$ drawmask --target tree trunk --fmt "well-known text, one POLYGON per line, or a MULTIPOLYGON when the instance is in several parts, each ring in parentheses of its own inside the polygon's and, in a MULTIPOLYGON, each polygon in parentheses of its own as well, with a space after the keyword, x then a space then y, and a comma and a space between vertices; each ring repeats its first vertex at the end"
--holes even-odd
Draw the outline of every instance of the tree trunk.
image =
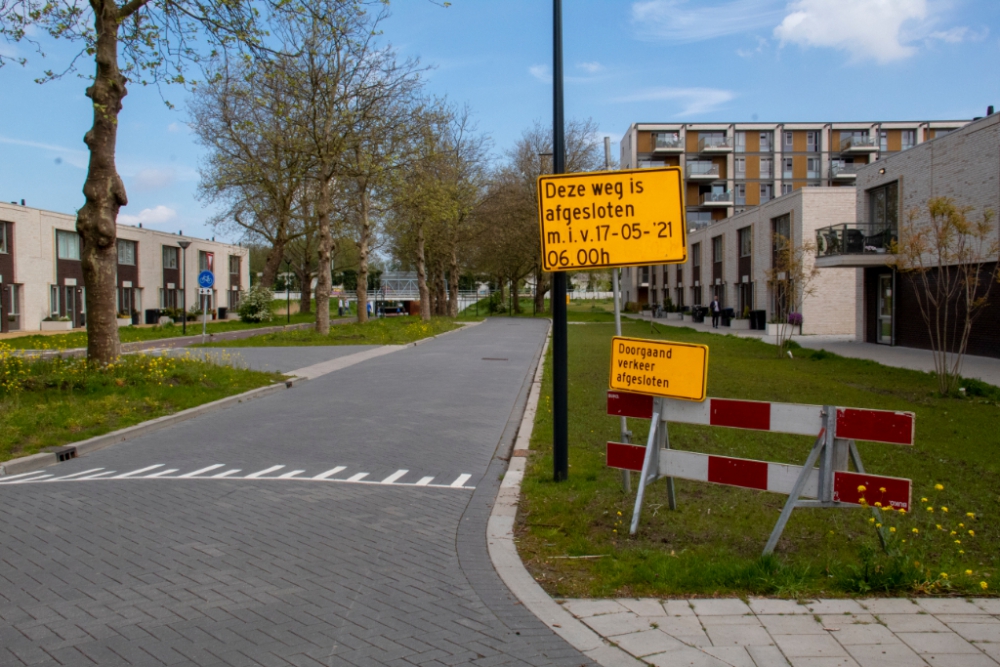
POLYGON ((522 311, 519 296, 519 284, 520 278, 516 278, 512 281, 511 288, 511 296, 513 307, 513 312, 519 315, 522 311))
MULTIPOLYGON (((319 238, 318 255, 318 266, 323 267, 329 267, 333 244, 332 240, 330 222, 330 181, 324 177, 320 183, 319 199, 317 203, 317 233, 319 238)), ((317 309, 315 330, 322 335, 328 335, 330 328, 330 296, 332 280, 329 269, 325 271, 319 271, 316 292, 317 309)), ((303 293, 308 292, 309 284, 302 284, 303 293)))
POLYGON ((303 265, 296 274, 301 286, 300 295, 300 301, 299 312, 307 314, 311 312, 311 305, 312 301, 311 297, 312 291, 311 287, 312 277, 308 265, 303 265))
POLYGON ((450 263, 449 300, 448 317, 457 317, 459 309, 459 266, 456 248, 452 246, 450 258, 450 263))
POLYGON ((447 297, 445 285, 445 280, 444 263, 440 259, 436 261, 435 272, 435 307, 434 314, 440 316, 444 316, 446 312, 446 305, 447 297))
POLYGON ((535 278, 536 290, 534 298, 535 308, 535 313, 542 313, 545 311, 544 304, 545 291, 547 290, 549 281, 548 274, 541 270, 541 266, 537 266, 535 272, 535 278))
POLYGON ((425 243, 424 228, 422 223, 417 223, 416 256, 416 268, 418 283, 418 288, 420 299, 420 316, 423 321, 430 321, 431 317, 431 313, 430 292, 427 285, 426 272, 425 243))
POLYGON ((370 202, 367 187, 363 187, 361 197, 361 224, 360 235, 358 243, 359 263, 357 289, 358 323, 364 323, 368 321, 367 307, 368 299, 367 283, 368 279, 369 246, 370 222, 370 202))
POLYGON ((265 264, 260 283, 262 286, 272 290, 285 252, 285 241, 283 236, 277 239, 266 257, 265 264))
POLYGON ((507 302, 506 295, 506 280, 502 274, 497 276, 497 280, 499 295, 499 299, 498 310, 505 310, 507 302))
POLYGON ((96 74, 94 83, 85 90, 93 105, 93 125, 83 138, 90 151, 88 171, 83 190, 86 202, 78 212, 76 228, 82 238, 81 264, 86 294, 88 345, 88 360, 101 364, 112 363, 120 354, 120 344, 116 316, 116 270, 117 266, 116 219, 120 208, 128 203, 123 183, 116 170, 115 159, 118 119, 126 89, 126 80, 119 70, 117 56, 118 9, 115 1, 92 2, 95 13, 96 45, 96 74))

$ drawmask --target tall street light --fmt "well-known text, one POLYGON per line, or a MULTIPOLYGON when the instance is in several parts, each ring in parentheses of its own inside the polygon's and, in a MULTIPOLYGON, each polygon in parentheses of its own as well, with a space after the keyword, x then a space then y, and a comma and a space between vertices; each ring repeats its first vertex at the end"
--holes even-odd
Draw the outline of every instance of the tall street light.
POLYGON ((181 247, 183 256, 182 263, 182 282, 181 280, 182 290, 182 335, 186 335, 187 308, 186 301, 186 250, 191 245, 191 241, 185 240, 180 240, 177 244, 181 247))
MULTIPOLYGON (((568 362, 566 292, 566 272, 557 270, 553 275, 552 299, 553 313, 553 449, 554 481, 562 481, 568 478, 568 362)), ((563 101, 563 74, 561 0, 553 0, 553 174, 565 173, 565 147, 563 101)))

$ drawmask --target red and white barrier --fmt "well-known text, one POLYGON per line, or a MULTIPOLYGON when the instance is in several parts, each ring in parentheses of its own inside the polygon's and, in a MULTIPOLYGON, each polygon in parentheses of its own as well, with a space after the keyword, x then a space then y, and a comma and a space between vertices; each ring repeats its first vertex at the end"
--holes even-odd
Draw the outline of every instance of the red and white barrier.
MULTIPOLYGON (((731 399, 709 398, 701 403, 664 399, 668 421, 674 422, 815 436, 823 427, 823 406, 766 402, 731 399)), ((915 425, 915 413, 837 407, 834 434, 836 438, 906 445, 913 445, 915 425)), ((650 419, 653 413, 653 397, 614 390, 607 393, 608 415, 650 419)))

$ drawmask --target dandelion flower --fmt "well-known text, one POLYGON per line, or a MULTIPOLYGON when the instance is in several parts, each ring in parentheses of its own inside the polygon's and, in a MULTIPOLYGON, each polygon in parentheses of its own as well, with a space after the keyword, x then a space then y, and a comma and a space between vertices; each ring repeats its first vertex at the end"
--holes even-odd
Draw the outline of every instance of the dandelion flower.
POLYGON ((913 528, 912 531, 912 533, 917 534, 919 533, 919 530, 917 528, 913 528))
POLYGON ((936 491, 941 491, 945 488, 939 483, 937 485, 936 483, 934 487, 936 491))
POLYGON ((957 544, 961 544, 961 540, 955 540, 956 545, 957 544))
POLYGON ((881 508, 882 506, 880 502, 876 501, 874 505, 875 505, 875 507, 881 508))
POLYGON ((975 519, 976 514, 972 512, 968 512, 967 514, 966 512, 966 516, 970 518, 975 519))
POLYGON ((882 526, 882 524, 881 523, 877 523, 876 526, 876 528, 881 528, 882 526))
POLYGON ((880 489, 879 489, 881 493, 886 493, 886 488, 884 487, 880 487, 880 489))
POLYGON ((939 574, 942 579, 946 579, 948 578, 948 574, 946 572, 943 572, 939 574))
POLYGON ((620 516, 623 514, 620 512, 618 512, 618 516, 620 516))
POLYGON ((921 500, 921 502, 926 502, 929 500, 925 497, 922 497, 921 500))
POLYGON ((901 514, 906 514, 907 510, 905 508, 901 508, 897 511, 901 514))
POLYGON ((890 527, 889 530, 891 533, 895 533, 896 532, 896 528, 894 527, 890 527))
POLYGON ((965 553, 963 549, 962 551, 961 548, 958 552, 959 554, 963 554, 965 553))
POLYGON ((944 506, 942 506, 941 509, 941 511, 946 513, 948 512, 948 508, 944 506))
POLYGON ((926 509, 928 510, 926 511, 933 513, 934 509, 932 506, 928 506, 926 509))
POLYGON ((873 517, 869 519, 869 523, 875 523, 875 521, 874 517, 873 517))
POLYGON ((860 485, 857 487, 857 491, 860 493, 862 493, 866 491, 866 487, 864 485, 860 485))
POLYGON ((980 584, 981 589, 986 590, 988 589, 988 585, 987 582, 983 581, 981 581, 980 584))
POLYGON ((974 530, 968 530, 968 534, 971 536, 975 536, 975 534, 974 530))
POLYGON ((967 576, 971 576, 973 573, 974 572, 970 569, 968 569, 964 572, 967 576))

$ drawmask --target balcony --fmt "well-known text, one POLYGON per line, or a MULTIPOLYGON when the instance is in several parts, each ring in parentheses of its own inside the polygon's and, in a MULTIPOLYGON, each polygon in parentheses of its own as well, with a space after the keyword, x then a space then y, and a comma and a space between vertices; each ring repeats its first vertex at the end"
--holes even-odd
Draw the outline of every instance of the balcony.
POLYGON ((720 178, 720 172, 719 165, 710 163, 692 162, 687 165, 687 179, 699 181, 712 181, 720 178))
POLYGON ((849 136, 842 139, 840 143, 840 152, 849 154, 868 153, 874 152, 878 150, 879 144, 876 138, 870 137, 849 136))
POLYGON ((847 182, 851 182, 855 181, 858 172, 861 167, 868 166, 863 164, 841 164, 835 163, 831 165, 831 178, 837 181, 847 182))
POLYGON ((674 137, 667 135, 655 135, 653 145, 653 153, 680 153, 684 151, 684 145, 682 140, 678 137, 674 137))
POLYGON ((733 191, 727 191, 725 192, 719 192, 702 194, 700 200, 703 207, 727 207, 733 205, 733 191))
POLYGON ((882 266, 893 260, 892 245, 899 240, 896 226, 875 225, 863 223, 843 223, 818 229, 816 233, 817 250, 816 255, 816 266, 820 268, 843 267, 882 266))
POLYGON ((732 152, 733 148, 733 144, 731 139, 727 137, 711 137, 699 139, 698 148, 699 153, 725 153, 732 152))

